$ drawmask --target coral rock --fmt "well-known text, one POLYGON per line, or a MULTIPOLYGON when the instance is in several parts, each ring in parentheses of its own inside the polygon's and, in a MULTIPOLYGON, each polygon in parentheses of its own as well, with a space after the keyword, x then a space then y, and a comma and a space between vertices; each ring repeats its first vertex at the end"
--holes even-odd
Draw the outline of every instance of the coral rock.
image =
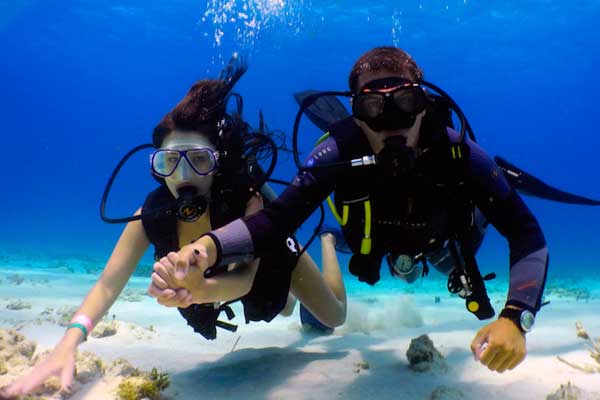
POLYGON ((547 396, 545 400, 600 400, 600 394, 596 393, 587 392, 572 384, 568 381, 567 385, 561 385, 559 389, 554 393, 547 396))
POLYGON ((443 385, 438 387, 431 393, 430 400, 461 400, 465 399, 463 392, 458 389, 443 385))
POLYGON ((92 337, 99 338, 107 337, 115 335, 117 332, 117 324, 115 321, 107 322, 102 321, 95 327, 91 334, 92 337))
POLYGON ((410 368, 418 372, 431 371, 429 370, 437 369, 446 372, 448 367, 444 358, 440 352, 435 347, 430 338, 426 335, 422 335, 417 338, 411 340, 409 348, 406 353, 407 358, 410 364, 410 368))
POLYGON ((76 370, 75 379, 82 383, 87 383, 104 375, 104 366, 102 361, 99 357, 92 353, 88 351, 81 352, 83 353, 78 353, 76 357, 76 370))
POLYGON ((6 308, 10 310, 16 310, 31 309, 32 307, 31 303, 24 302, 21 300, 15 300, 17 301, 13 301, 6 305, 6 308))
POLYGON ((127 360, 123 358, 115 359, 112 364, 106 369, 106 374, 110 376, 119 376, 123 377, 138 376, 140 375, 140 371, 132 366, 127 360))

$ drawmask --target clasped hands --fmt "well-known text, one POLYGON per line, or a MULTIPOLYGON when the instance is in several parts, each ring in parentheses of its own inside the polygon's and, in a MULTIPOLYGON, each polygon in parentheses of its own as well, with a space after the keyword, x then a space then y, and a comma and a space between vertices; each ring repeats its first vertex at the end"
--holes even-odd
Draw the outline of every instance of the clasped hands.
POLYGON ((185 308, 195 303, 199 304, 209 302, 206 296, 208 287, 215 282, 209 278, 205 278, 204 273, 208 266, 208 256, 205 248, 199 244, 191 244, 183 247, 179 252, 171 252, 153 264, 152 282, 146 292, 156 298, 158 303, 164 306, 185 308))

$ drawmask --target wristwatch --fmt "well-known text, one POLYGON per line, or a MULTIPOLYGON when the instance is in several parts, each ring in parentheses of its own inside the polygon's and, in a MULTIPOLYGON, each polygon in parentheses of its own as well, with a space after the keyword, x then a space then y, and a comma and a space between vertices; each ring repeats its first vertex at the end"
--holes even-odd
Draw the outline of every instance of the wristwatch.
POLYGON ((507 308, 508 307, 503 309, 499 316, 505 318, 510 319, 523 333, 527 333, 531 331, 535 322, 535 315, 530 311, 526 309, 507 308))

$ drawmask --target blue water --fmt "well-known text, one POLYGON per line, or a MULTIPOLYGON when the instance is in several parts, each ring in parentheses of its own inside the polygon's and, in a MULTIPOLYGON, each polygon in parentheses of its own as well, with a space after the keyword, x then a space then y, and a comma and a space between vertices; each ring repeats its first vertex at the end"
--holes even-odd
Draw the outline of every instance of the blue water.
MULTIPOLYGON (((49 255, 107 258, 122 228, 101 223, 98 211, 101 194, 111 170, 127 149, 148 141, 155 125, 197 79, 215 76, 234 50, 247 57, 251 68, 236 88, 245 98, 245 118, 256 127, 259 108, 264 111, 269 126, 290 133, 297 108, 291 94, 304 88, 346 90, 348 72, 355 58, 373 46, 395 44, 409 51, 425 71, 426 78, 448 91, 466 112, 481 144, 493 155, 499 154, 555 186, 584 195, 600 198, 599 172, 600 114, 597 109, 600 80, 596 71, 600 61, 600 31, 597 27, 600 5, 592 0, 570 1, 382 1, 374 9, 365 1, 271 1, 243 2, 157 1, 22 0, 0 2, 0 97, 3 161, 0 171, 0 250, 3 254, 28 256, 49 255)), ((541 223, 550 246, 552 275, 588 271, 597 275, 600 257, 600 208, 570 206, 530 199, 526 200, 541 223)), ((116 184, 109 211, 112 216, 130 214, 141 204, 146 192, 154 186, 143 155, 130 162, 116 184)), ((507 271, 509 249, 496 232, 489 235, 479 257, 483 270, 507 271)), ((301 146, 306 152, 319 134, 308 122, 303 124, 301 146)), ((295 172, 290 159, 282 161, 274 176, 289 180, 295 172)), ((305 238, 312 225, 309 221, 300 237, 305 238)))

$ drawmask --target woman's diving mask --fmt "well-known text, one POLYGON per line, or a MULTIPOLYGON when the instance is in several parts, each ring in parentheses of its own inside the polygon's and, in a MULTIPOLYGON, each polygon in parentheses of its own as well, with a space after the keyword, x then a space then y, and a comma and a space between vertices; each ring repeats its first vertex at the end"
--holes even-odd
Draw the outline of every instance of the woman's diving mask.
POLYGON ((210 148, 201 147, 199 148, 191 148, 183 150, 171 149, 166 148, 162 149, 158 149, 151 154, 150 159, 152 173, 161 178, 166 178, 171 176, 176 170, 183 158, 197 175, 204 176, 214 173, 217 167, 219 153, 210 148))
MULTIPOLYGON (((192 170, 194 175, 205 177, 215 173, 218 167, 219 153, 210 148, 201 147, 184 149, 157 149, 150 156, 151 173, 162 183, 175 174, 178 169, 188 168, 192 170), (179 167, 183 160, 187 165, 179 167)), ((155 215, 176 215, 178 219, 187 222, 192 222, 198 219, 206 210, 208 203, 207 195, 199 192, 198 188, 192 184, 176 187, 177 197, 161 208, 156 210, 155 215)), ((136 147, 126 154, 116 167, 108 181, 104 191, 100 207, 101 218, 107 223, 124 223, 142 219, 141 215, 119 218, 113 218, 107 217, 105 211, 108 194, 117 175, 126 161, 139 151, 149 148, 155 148, 150 143, 136 147)))

